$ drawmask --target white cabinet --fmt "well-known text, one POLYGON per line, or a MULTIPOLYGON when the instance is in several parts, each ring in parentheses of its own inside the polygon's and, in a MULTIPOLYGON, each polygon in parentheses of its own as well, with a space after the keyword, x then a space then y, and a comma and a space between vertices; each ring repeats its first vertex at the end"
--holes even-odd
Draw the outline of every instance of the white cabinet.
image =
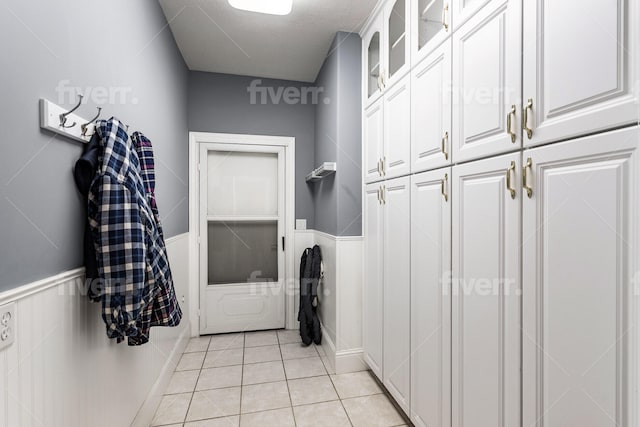
POLYGON ((501 4, 506 0, 452 0, 452 22, 456 29, 469 19, 476 13, 482 9, 491 7, 496 3, 501 4))
POLYGON ((365 214, 364 219, 365 246, 364 255, 363 310, 363 336, 364 358, 366 362, 378 378, 382 379, 383 357, 383 262, 384 230, 382 196, 382 185, 376 184, 366 186, 364 197, 365 214))
POLYGON ((517 0, 508 0, 496 8, 485 7, 457 30, 453 37, 453 129, 452 136, 454 161, 459 162, 515 150, 521 147, 519 118, 521 89, 521 2, 517 0))
POLYGON ((488 159, 454 167, 452 173, 452 373, 452 427, 475 426, 521 426, 521 395, 520 284, 520 266, 521 194, 519 190, 520 174, 520 153, 488 159))
POLYGON ((382 15, 378 15, 372 22, 368 30, 362 37, 363 47, 362 61, 363 67, 363 105, 367 106, 372 102, 379 98, 382 93, 383 85, 382 78, 385 65, 384 56, 384 46, 382 29, 383 27, 383 20, 382 15))
POLYGON ((384 26, 385 50, 386 67, 383 74, 383 83, 385 88, 390 87, 405 75, 409 71, 410 65, 410 54, 411 50, 410 39, 410 7, 409 0, 388 0, 384 7, 384 26))
POLYGON ((383 190, 384 222, 384 289, 383 316, 384 320, 383 382, 385 386, 401 407, 408 413, 410 402, 410 294, 410 244, 411 238, 410 215, 410 177, 403 177, 385 182, 383 190))
POLYGON ((417 64, 452 34, 453 30, 451 23, 451 9, 450 0, 411 0, 411 18, 412 16, 411 29, 412 34, 411 41, 411 56, 413 65, 417 64))
POLYGON ((411 171, 415 173, 440 167, 450 164, 451 122, 451 44, 448 40, 433 52, 417 67, 412 71, 411 96, 411 171))
POLYGON ((385 92, 384 97, 384 113, 383 174, 388 178, 396 177, 410 173, 411 163, 411 77, 412 76, 408 75, 385 92))
POLYGON ((367 109, 364 113, 363 137, 365 182, 371 182, 383 179, 383 164, 384 124, 384 116, 383 111, 384 103, 381 97, 367 109))
POLYGON ((436 426, 450 426, 451 397, 451 294, 450 290, 451 252, 451 201, 449 197, 451 169, 445 168, 412 176, 411 182, 411 418, 414 424, 419 427, 436 426))
POLYGON ((638 401, 639 378, 638 363, 640 303, 639 256, 639 189, 638 144, 640 133, 637 127, 597 135, 524 152, 524 159, 531 159, 531 166, 527 168, 527 185, 532 191, 530 199, 524 192, 523 215, 524 383, 524 425, 535 427, 563 427, 567 426, 596 427, 634 427, 640 425, 638 401))
POLYGON ((530 146, 588 134, 636 122, 639 118, 638 96, 640 76, 638 68, 639 33, 638 28, 638 1, 626 1, 591 0, 587 2, 576 0, 539 0, 524 2, 524 66, 523 73, 525 105, 529 132, 525 134, 525 144, 530 146))

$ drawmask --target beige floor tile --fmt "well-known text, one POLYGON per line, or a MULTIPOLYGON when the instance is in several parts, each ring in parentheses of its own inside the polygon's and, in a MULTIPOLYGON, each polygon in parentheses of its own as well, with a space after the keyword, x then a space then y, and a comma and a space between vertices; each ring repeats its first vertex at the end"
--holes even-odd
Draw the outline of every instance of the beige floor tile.
POLYGON ((288 359, 303 358, 307 357, 320 356, 316 350, 314 344, 306 347, 299 343, 293 343, 281 345, 281 350, 283 359, 288 359))
POLYGON ((286 381, 262 384, 243 386, 242 391, 242 403, 241 408, 242 414, 290 407, 291 405, 288 389, 286 381))
POLYGON ((354 427, 387 427, 403 425, 405 421, 392 404, 387 396, 383 394, 347 399, 342 401, 350 419, 354 427))
POLYGON ((206 356, 203 366, 203 368, 223 367, 225 366, 242 365, 243 361, 244 348, 232 348, 230 349, 209 351, 206 356))
POLYGON ((209 351, 218 350, 224 350, 234 348, 240 348, 244 347, 244 333, 233 333, 231 334, 225 334, 215 335, 211 336, 211 341, 209 347, 209 351))
POLYGON ((239 386, 242 384, 242 365, 232 366, 216 368, 203 369, 200 374, 196 387, 197 391, 239 386))
POLYGON ((261 331, 259 332, 251 332, 245 334, 245 347, 256 347, 263 346, 278 345, 278 341, 276 331, 261 331))
POLYGON ((183 422, 187 413, 192 396, 191 392, 190 393, 177 394, 165 396, 162 397, 159 407, 152 422, 152 426, 169 425, 183 422))
POLYGON ((280 361, 281 359, 280 347, 277 344, 272 346, 248 347, 244 350, 244 363, 247 364, 274 361, 280 361))
POLYGON ((280 381, 285 381, 285 375, 282 362, 280 361, 275 361, 273 362, 268 362, 245 365, 243 375, 243 385, 247 385, 271 382, 280 381))
POLYGON ((329 377, 325 375, 326 376, 289 380, 288 382, 291 399, 294 406, 316 403, 338 400, 338 396, 329 377))
POLYGON ((206 353, 204 352, 199 352, 195 353, 184 353, 181 358, 176 368, 176 371, 193 370, 197 370, 201 369, 206 353))
POLYGON ((321 357, 326 356, 326 353, 324 347, 321 346, 323 345, 315 345, 314 343, 316 350, 321 357))
POLYGON ((370 372, 366 371, 359 372, 336 375, 332 375, 331 378, 340 397, 342 399, 365 396, 383 393, 383 391, 375 380, 370 372))
POLYGON ((277 330, 278 340, 280 345, 294 343, 301 343, 301 339, 299 330, 277 330))
POLYGON ((172 377, 168 386, 164 394, 173 394, 193 392, 195 389, 199 374, 199 371, 195 370, 191 370, 187 371, 177 371, 173 373, 172 377))
POLYGON ((184 352, 184 353, 201 352, 206 352, 208 348, 210 342, 211 336, 204 336, 202 337, 191 338, 184 352))
POLYGON ((203 391, 195 392, 187 415, 187 421, 206 420, 204 419, 223 417, 234 415, 238 415, 240 411, 240 405, 241 387, 235 387, 229 388, 203 391))
POLYGON ((329 375, 333 375, 336 373, 334 367, 332 366, 330 361, 328 357, 326 356, 321 356, 321 359, 327 372, 329 375))
POLYGON ((246 414, 241 415, 240 427, 295 427, 295 423, 293 413, 291 408, 286 408, 282 409, 278 409, 269 411, 246 414))
POLYGON ((324 365, 319 356, 309 358, 285 360, 284 365, 287 379, 293 379, 327 375, 324 365))
POLYGON ((191 422, 184 424, 184 427, 239 427, 240 420, 240 416, 237 415, 235 416, 218 418, 198 421, 191 422))
POLYGON ((338 400, 337 401, 329 402, 293 407, 297 427, 350 427, 351 425, 342 405, 338 400))

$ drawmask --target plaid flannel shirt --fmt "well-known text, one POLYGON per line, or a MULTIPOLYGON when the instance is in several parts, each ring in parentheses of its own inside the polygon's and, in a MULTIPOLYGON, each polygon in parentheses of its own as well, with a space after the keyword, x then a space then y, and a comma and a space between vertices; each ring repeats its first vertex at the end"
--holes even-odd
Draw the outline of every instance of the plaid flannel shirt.
POLYGON ((159 250, 161 235, 147 197, 144 183, 142 179, 138 155, 131 145, 123 123, 113 118, 107 121, 99 121, 96 128, 103 150, 99 168, 90 188, 88 200, 88 216, 97 256, 99 276, 105 281, 102 299, 102 315, 105 322, 108 336, 121 342, 125 337, 133 337, 133 345, 144 342, 149 333, 143 329, 142 315, 161 290, 157 279, 165 280, 170 274, 166 253, 159 250))
POLYGON ((157 235, 152 230, 148 230, 152 238, 150 242, 151 250, 147 252, 149 264, 151 268, 148 273, 148 279, 155 284, 156 290, 152 302, 145 307, 137 323, 138 329, 138 335, 129 338, 129 345, 139 345, 148 342, 150 328, 154 326, 177 326, 180 322, 182 314, 176 297, 158 210, 155 195, 155 166, 151 141, 139 132, 134 132, 131 137, 140 162, 140 171, 145 190, 147 201, 152 213, 157 232, 157 235))

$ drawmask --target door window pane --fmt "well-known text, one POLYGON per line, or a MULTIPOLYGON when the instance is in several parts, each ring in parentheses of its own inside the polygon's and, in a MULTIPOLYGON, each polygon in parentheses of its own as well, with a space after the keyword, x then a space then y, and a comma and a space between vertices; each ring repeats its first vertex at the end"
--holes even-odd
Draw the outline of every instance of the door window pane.
POLYGON ((274 153, 255 153, 211 151, 208 156, 208 215, 215 216, 273 216, 278 215, 278 155, 274 153))
POLYGON ((247 283, 270 281, 278 281, 278 246, 277 221, 251 222, 241 221, 243 222, 210 222, 208 226, 208 276, 210 285, 220 284, 247 283))

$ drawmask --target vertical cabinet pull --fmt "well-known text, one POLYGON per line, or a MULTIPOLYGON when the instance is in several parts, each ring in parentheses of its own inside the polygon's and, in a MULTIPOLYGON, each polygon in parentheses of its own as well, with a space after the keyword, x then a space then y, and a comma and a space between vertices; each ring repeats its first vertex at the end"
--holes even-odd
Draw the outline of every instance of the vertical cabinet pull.
POLYGON ((381 203, 381 187, 379 187, 377 191, 377 198, 380 205, 381 203))
POLYGON ((512 104, 512 107, 510 111, 507 116, 507 133, 510 135, 512 143, 515 143, 517 138, 516 134, 513 130, 513 125, 515 121, 516 110, 516 106, 512 104))
POLYGON ((442 195, 444 198, 445 202, 448 202, 448 194, 447 190, 448 184, 448 174, 445 174, 444 178, 441 181, 441 191, 442 195))
POLYGON ((385 156, 381 159, 382 169, 382 176, 386 176, 386 156, 385 156))
POLYGON ((524 109, 523 114, 523 128, 525 131, 527 135, 528 139, 532 139, 533 133, 533 126, 528 122, 530 122, 530 118, 529 113, 533 113, 533 99, 529 97, 527 104, 524 109))
POLYGON ((386 205, 386 186, 382 186, 381 190, 382 196, 382 204, 385 205, 386 205))
POLYGON ((445 161, 449 159, 449 154, 447 148, 448 144, 449 134, 448 132, 445 132, 445 134, 441 142, 441 150, 445 157, 445 161))
POLYGON ((523 179, 522 177, 523 185, 523 189, 526 191, 528 198, 532 198, 533 194, 533 190, 531 186, 528 185, 528 172, 532 167, 533 163, 531 157, 529 157, 526 162, 522 169, 523 169, 523 179))
POLYGON ((516 195, 516 191, 512 186, 512 175, 515 171, 516 167, 516 165, 515 161, 511 161, 511 163, 506 173, 506 185, 507 189, 510 193, 512 199, 515 199, 516 195))
POLYGON ((379 176, 382 176, 382 161, 380 158, 377 163, 377 169, 379 176))
POLYGON ((448 3, 444 5, 442 15, 442 23, 443 27, 447 33, 449 30, 448 19, 448 15, 449 7, 448 3))

